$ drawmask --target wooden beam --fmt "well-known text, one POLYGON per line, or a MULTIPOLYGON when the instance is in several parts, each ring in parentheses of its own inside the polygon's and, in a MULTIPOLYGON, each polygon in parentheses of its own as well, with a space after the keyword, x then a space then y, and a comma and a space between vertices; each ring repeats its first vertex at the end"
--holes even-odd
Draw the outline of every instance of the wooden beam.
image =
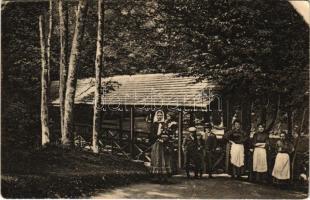
POLYGON ((183 110, 181 110, 180 112, 179 110, 178 121, 178 168, 181 169, 182 167, 182 144, 183 128, 183 110))
MULTIPOLYGON (((2 0, 1 4, 8 3, 8 2, 21 3, 32 3, 49 2, 49 0, 2 0)), ((78 2, 78 0, 63 0, 66 2, 78 2)), ((56 0, 51 0, 54 2, 56 2, 56 0)))

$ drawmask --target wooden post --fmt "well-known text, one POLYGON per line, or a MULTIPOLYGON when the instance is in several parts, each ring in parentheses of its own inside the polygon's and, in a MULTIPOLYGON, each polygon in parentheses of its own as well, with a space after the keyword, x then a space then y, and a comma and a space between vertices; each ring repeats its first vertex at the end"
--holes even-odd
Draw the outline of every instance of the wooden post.
POLYGON ((228 98, 226 101, 226 110, 225 108, 226 112, 226 128, 228 131, 231 127, 230 112, 230 104, 228 98))
MULTIPOLYGON (((225 132, 226 131, 230 130, 232 126, 231 121, 231 106, 230 101, 228 98, 226 101, 226 128, 225 132)), ((228 143, 226 144, 225 153, 225 172, 228 173, 229 173, 230 156, 230 143, 228 143)))
POLYGON ((183 110, 181 110, 180 112, 179 110, 178 123, 178 168, 181 169, 182 167, 182 144, 183 128, 183 110))
POLYGON ((211 121, 210 120, 210 116, 212 116, 212 111, 208 110, 209 111, 205 111, 204 114, 204 123, 210 123, 211 121))
POLYGON ((135 137, 134 128, 134 109, 131 105, 130 110, 130 146, 129 144, 130 148, 130 152, 132 159, 134 156, 133 154, 135 137))
POLYGON ((190 112, 190 116, 189 125, 190 127, 195 126, 195 117, 193 112, 190 112))
POLYGON ((222 106, 223 104, 222 108, 222 112, 223 124, 226 129, 227 127, 227 123, 228 125, 227 120, 227 101, 222 101, 222 106))
POLYGON ((123 109, 125 109, 124 107, 120 114, 119 123, 119 140, 120 146, 122 145, 123 131, 123 126, 124 114, 125 110, 123 109))
POLYGON ((104 116, 103 111, 105 110, 103 104, 102 107, 100 114, 101 115, 100 118, 100 133, 98 134, 101 134, 102 137, 104 132, 103 130, 104 126, 103 125, 104 116))

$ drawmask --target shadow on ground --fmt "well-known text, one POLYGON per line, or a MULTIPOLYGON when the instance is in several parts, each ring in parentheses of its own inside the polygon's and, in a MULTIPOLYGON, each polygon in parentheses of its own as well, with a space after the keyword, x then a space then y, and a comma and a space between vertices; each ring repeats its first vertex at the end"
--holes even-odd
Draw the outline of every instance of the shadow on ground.
POLYGON ((92 194, 92 198, 168 198, 230 198, 263 199, 273 198, 284 199, 303 199, 308 197, 307 193, 298 191, 284 190, 271 185, 261 185, 238 180, 233 180, 227 177, 218 177, 211 179, 204 177, 201 179, 189 179, 189 180, 182 176, 175 176, 170 179, 169 183, 160 184, 151 182, 135 184, 128 186, 110 190, 99 190, 92 194))
POLYGON ((6 156, 2 165, 1 186, 1 193, 3 197, 8 198, 69 198, 88 197, 95 189, 112 188, 148 179, 149 175, 148 170, 144 167, 143 163, 136 163, 129 160, 102 154, 96 155, 90 152, 81 151, 72 149, 62 149, 51 147, 46 149, 30 152, 15 151, 10 156, 6 156))

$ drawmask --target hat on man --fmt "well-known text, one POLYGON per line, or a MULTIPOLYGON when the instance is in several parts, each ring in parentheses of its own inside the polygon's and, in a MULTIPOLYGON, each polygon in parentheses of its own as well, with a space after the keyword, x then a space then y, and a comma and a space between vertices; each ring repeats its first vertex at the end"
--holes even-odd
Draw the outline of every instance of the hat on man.
POLYGON ((196 132, 196 128, 195 127, 191 127, 187 130, 190 132, 196 132))
POLYGON ((205 123, 204 127, 207 128, 212 129, 212 124, 210 123, 205 123))

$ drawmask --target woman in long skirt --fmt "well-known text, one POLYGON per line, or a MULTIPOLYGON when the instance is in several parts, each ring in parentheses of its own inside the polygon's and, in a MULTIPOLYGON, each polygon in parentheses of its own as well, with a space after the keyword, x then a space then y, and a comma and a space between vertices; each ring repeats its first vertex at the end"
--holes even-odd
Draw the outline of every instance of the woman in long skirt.
POLYGON ((269 137, 268 133, 265 132, 265 128, 263 124, 259 124, 258 127, 258 132, 255 133, 252 140, 254 148, 253 159, 253 171, 256 175, 256 181, 260 182, 261 181, 266 181, 266 177, 268 169, 267 160, 267 150, 266 150, 269 144, 269 137))
POLYGON ((291 177, 290 176, 290 158, 289 154, 294 151, 294 147, 292 145, 286 138, 285 132, 280 134, 280 139, 276 144, 277 154, 273 170, 272 175, 274 178, 274 183, 281 184, 288 183, 291 177))
POLYGON ((168 135, 164 134, 164 115, 163 111, 160 110, 155 113, 154 122, 154 126, 153 131, 155 131, 156 136, 156 140, 152 147, 151 154, 151 173, 160 181, 167 181, 167 177, 171 172, 171 162, 170 149, 168 139, 169 139, 168 135))
POLYGON ((233 126, 233 130, 230 131, 225 134, 224 137, 227 140, 231 143, 230 156, 230 162, 232 165, 232 178, 238 177, 238 180, 241 176, 241 170, 243 166, 244 168, 244 155, 245 157, 244 148, 244 144, 247 140, 247 136, 245 132, 241 130, 241 125, 239 121, 235 119, 233 126))

